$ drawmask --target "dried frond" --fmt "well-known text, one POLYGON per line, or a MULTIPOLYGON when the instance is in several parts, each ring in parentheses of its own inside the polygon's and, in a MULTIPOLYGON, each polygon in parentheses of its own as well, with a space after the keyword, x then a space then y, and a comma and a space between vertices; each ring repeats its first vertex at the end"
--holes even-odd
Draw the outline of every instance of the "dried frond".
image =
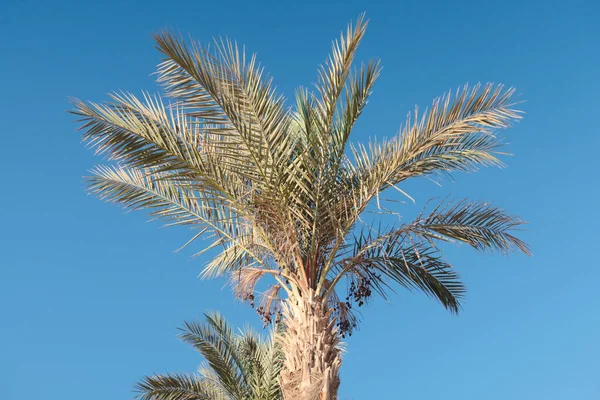
POLYGON ((257 311, 261 316, 265 327, 271 323, 274 322, 273 317, 277 320, 281 317, 281 302, 282 300, 279 295, 282 288, 281 284, 274 284, 261 294, 261 299, 259 307, 258 306, 257 311))
POLYGON ((237 270, 237 272, 230 274, 229 281, 233 289, 234 294, 241 300, 252 300, 252 306, 254 303, 254 299, 255 287, 259 280, 267 274, 266 270, 257 268, 248 267, 237 270))

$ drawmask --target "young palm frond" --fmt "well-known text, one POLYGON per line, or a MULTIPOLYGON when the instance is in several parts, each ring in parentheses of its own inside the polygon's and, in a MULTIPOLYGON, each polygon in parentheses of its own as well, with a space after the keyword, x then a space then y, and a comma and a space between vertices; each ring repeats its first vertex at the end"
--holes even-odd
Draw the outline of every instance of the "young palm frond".
POLYGON ((282 395, 279 380, 279 375, 283 362, 283 357, 280 346, 274 341, 273 333, 266 340, 249 329, 236 334, 219 313, 206 314, 206 323, 185 323, 181 336, 183 341, 193 346, 206 360, 206 364, 200 367, 198 372, 190 375, 178 374, 157 375, 146 377, 135 386, 139 393, 137 397, 142 400, 282 400, 282 395))
MULTIPOLYGON (((491 84, 463 88, 436 99, 428 110, 410 114, 396 137, 362 144, 350 144, 351 130, 365 108, 381 68, 377 59, 354 69, 355 53, 367 29, 363 16, 333 43, 332 54, 319 70, 314 92, 301 88, 296 92, 295 105, 290 107, 259 63, 229 40, 215 40, 213 47, 187 43, 167 31, 156 35, 157 47, 165 57, 158 68, 158 78, 166 97, 144 95, 143 100, 129 94, 115 94, 107 105, 75 101, 75 113, 81 117, 84 141, 117 165, 98 167, 88 179, 90 190, 104 200, 116 202, 130 209, 149 209, 153 218, 160 218, 172 225, 188 225, 198 231, 184 247, 201 237, 213 240, 207 248, 222 247, 222 251, 209 262, 201 276, 210 277, 228 275, 237 296, 254 304, 256 286, 263 277, 273 280, 257 310, 268 323, 277 312, 297 338, 314 329, 321 329, 321 340, 297 345, 312 347, 307 356, 323 364, 303 364, 298 357, 307 350, 287 348, 287 355, 297 351, 295 364, 286 364, 286 388, 295 393, 311 392, 299 389, 298 382, 310 381, 314 388, 327 382, 329 390, 320 392, 322 396, 335 396, 340 355, 338 341, 357 324, 351 302, 364 303, 373 292, 386 297, 394 285, 422 291, 435 298, 452 312, 458 312, 464 288, 452 266, 442 258, 438 246, 444 242, 465 243, 477 250, 529 252, 527 245, 513 234, 524 222, 489 204, 460 201, 443 202, 431 212, 399 227, 377 230, 362 226, 361 216, 388 188, 403 192, 404 181, 414 177, 447 175, 456 171, 469 173, 485 166, 499 166, 502 142, 496 132, 521 118, 514 104, 514 90, 491 84), (348 293, 341 295, 346 281, 348 293)), ((287 332, 288 348, 294 342, 287 332)), ((229 391, 240 382, 231 381, 229 391)))

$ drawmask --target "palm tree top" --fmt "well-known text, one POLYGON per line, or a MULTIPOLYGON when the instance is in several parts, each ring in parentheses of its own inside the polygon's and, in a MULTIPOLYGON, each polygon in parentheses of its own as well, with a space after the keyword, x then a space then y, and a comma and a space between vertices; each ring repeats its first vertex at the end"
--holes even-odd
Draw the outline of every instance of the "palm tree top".
POLYGON ((341 330, 349 332, 356 322, 351 303, 362 304, 374 292, 386 297, 393 284, 421 290, 438 300, 452 312, 458 312, 465 289, 451 265, 444 260, 437 246, 442 242, 461 242, 479 250, 529 252, 527 245, 512 233, 524 222, 491 204, 462 200, 444 200, 411 222, 396 226, 379 228, 361 223, 361 216, 373 202, 385 213, 379 202, 381 193, 395 189, 404 194, 403 183, 410 178, 451 174, 456 171, 472 172, 483 166, 500 166, 499 151, 504 142, 495 133, 521 118, 514 101, 515 90, 492 84, 467 86, 436 99, 426 111, 411 113, 396 136, 363 144, 350 143, 351 129, 364 110, 381 69, 378 59, 353 68, 356 51, 368 25, 362 16, 334 42, 331 55, 320 68, 314 91, 299 87, 292 106, 277 92, 272 79, 258 62, 228 39, 215 40, 213 47, 185 41, 168 31, 156 34, 157 48, 165 55, 156 72, 165 95, 144 94, 141 99, 129 93, 114 93, 110 102, 99 104, 74 100, 75 113, 81 117, 84 140, 100 154, 105 155, 112 165, 98 166, 88 178, 89 190, 102 199, 119 203, 129 209, 148 209, 152 218, 163 219, 170 225, 185 225, 197 230, 186 246, 201 237, 212 241, 203 251, 220 246, 221 252, 209 262, 202 274, 205 278, 228 275, 238 296, 253 302, 256 283, 268 275, 274 282, 261 301, 261 312, 267 319, 278 312, 279 298, 301 298, 311 292, 332 310, 341 330), (349 280, 347 296, 337 293, 344 278, 349 280))

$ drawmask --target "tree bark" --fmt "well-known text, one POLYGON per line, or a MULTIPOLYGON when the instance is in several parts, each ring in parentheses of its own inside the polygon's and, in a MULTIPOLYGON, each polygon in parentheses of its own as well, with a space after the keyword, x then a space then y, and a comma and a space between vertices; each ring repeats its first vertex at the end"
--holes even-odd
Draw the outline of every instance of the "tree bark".
POLYGON ((304 293, 302 298, 289 297, 283 305, 283 318, 286 328, 280 337, 284 353, 286 358, 281 376, 281 382, 285 400, 337 400, 337 392, 340 384, 339 373, 342 352, 339 334, 334 320, 331 319, 331 313, 313 293, 304 293))

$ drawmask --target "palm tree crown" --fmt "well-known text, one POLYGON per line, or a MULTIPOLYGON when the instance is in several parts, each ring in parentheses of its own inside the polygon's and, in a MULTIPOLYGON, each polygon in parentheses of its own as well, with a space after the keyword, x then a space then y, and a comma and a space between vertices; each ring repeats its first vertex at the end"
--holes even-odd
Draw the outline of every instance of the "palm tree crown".
MULTIPOLYGON (((373 202, 383 211, 379 194, 391 188, 403 193, 402 185, 409 178, 450 174, 455 171, 476 171, 480 166, 501 165, 497 151, 503 143, 494 132, 521 118, 514 106, 514 90, 491 84, 466 87, 436 99, 427 111, 410 113, 397 136, 384 140, 372 140, 366 145, 349 143, 350 132, 365 108, 381 68, 377 60, 353 68, 354 57, 367 26, 362 17, 334 42, 331 57, 320 67, 315 90, 297 89, 293 107, 276 92, 273 82, 253 56, 247 56, 232 40, 216 40, 212 49, 196 43, 189 45, 168 31, 156 35, 157 48, 166 56, 158 68, 158 82, 162 84, 168 103, 159 95, 144 94, 142 100, 128 93, 113 94, 110 103, 98 104, 75 100, 76 114, 81 117, 84 141, 116 164, 97 167, 88 179, 90 190, 102 199, 117 202, 130 209, 149 209, 152 217, 164 219, 171 225, 187 225, 198 231, 186 245, 201 237, 212 240, 207 249, 221 247, 220 253, 204 268, 203 277, 229 276, 238 297, 254 302, 255 286, 263 277, 270 277, 270 288, 264 292, 260 312, 266 320, 279 313, 289 328, 292 321, 319 319, 318 325, 288 330, 292 342, 302 329, 327 331, 330 338, 322 351, 334 357, 323 362, 328 365, 339 359, 339 336, 350 333, 356 322, 351 303, 362 303, 375 293, 386 297, 394 283, 407 288, 416 288, 439 300, 449 311, 458 312, 464 288, 453 268, 440 256, 439 242, 462 242, 478 250, 493 250, 505 253, 515 249, 528 253, 527 245, 510 233, 523 222, 493 205, 465 200, 445 200, 409 223, 377 228, 361 223, 361 216, 373 202), (348 280, 347 293, 338 293, 348 280)), ((297 383, 299 371, 317 368, 311 365, 287 365, 285 370, 298 369, 287 378, 297 383)), ((290 364, 294 351, 285 351, 290 364)))

